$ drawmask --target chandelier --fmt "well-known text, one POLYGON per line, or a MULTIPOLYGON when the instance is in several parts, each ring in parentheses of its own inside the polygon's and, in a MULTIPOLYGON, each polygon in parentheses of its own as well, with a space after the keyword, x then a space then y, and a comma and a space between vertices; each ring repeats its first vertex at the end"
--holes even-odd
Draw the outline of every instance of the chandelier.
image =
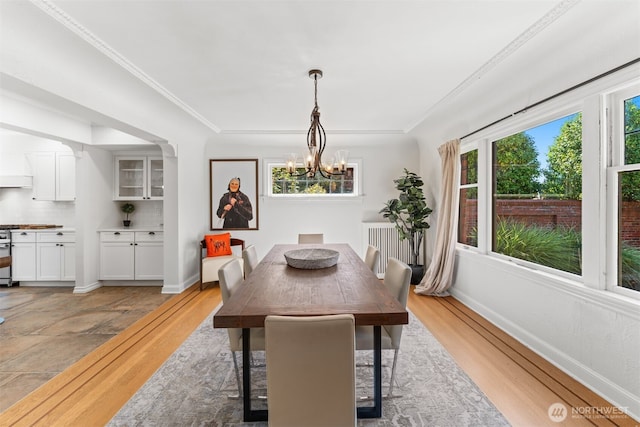
POLYGON ((326 134, 324 128, 320 122, 320 114, 317 99, 317 80, 323 77, 323 72, 317 69, 313 69, 308 72, 310 78, 314 79, 314 107, 311 113, 311 124, 307 134, 307 146, 308 152, 303 162, 304 172, 297 174, 297 156, 294 152, 288 156, 286 164, 288 173, 294 176, 306 176, 313 179, 318 172, 323 178, 328 178, 333 175, 341 175, 346 173, 348 152, 345 150, 338 150, 333 158, 329 161, 325 163, 322 158, 326 145, 326 134))

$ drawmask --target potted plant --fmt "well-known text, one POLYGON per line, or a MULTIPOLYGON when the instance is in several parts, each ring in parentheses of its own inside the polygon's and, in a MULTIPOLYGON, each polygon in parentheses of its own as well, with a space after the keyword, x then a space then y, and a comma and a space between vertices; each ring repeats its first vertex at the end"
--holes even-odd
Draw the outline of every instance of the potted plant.
POLYGON ((396 187, 400 192, 399 198, 389 200, 380 212, 387 219, 394 224, 399 233, 400 240, 409 239, 411 254, 411 263, 412 273, 411 284, 418 284, 424 275, 424 266, 418 263, 419 254, 424 235, 424 231, 430 227, 426 220, 433 210, 427 207, 422 187, 424 184, 421 177, 409 171, 405 167, 404 175, 394 181, 396 187))
POLYGON ((135 207, 132 203, 126 202, 128 203, 124 203, 121 207, 121 211, 126 214, 125 215, 125 220, 124 218, 123 223, 124 227, 129 227, 131 223, 129 219, 129 215, 131 214, 135 211, 135 207))

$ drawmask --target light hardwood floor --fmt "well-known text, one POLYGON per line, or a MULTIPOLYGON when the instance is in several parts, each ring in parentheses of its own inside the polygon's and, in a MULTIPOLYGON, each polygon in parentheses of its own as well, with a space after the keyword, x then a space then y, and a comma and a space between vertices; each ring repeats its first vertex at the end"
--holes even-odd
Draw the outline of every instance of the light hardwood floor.
MULTIPOLYGON (((201 292, 194 286, 182 294, 176 296, 82 359, 0 415, 0 426, 71 426, 104 425, 208 315, 221 301, 219 287, 208 288, 201 292)), ((638 426, 638 422, 626 416, 609 419, 604 416, 574 417, 570 415, 562 424, 553 423, 546 412, 552 403, 562 403, 570 408, 610 408, 610 404, 570 378, 454 299, 423 297, 410 292, 408 307, 435 336, 510 422, 513 426, 602 425, 638 426)))

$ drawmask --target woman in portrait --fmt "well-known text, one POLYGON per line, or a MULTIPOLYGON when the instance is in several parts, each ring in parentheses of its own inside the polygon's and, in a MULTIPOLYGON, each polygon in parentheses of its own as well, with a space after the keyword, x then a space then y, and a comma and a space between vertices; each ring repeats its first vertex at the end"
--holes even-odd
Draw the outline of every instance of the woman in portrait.
POLYGON ((224 219, 223 228, 235 229, 240 228, 249 228, 249 223, 253 218, 252 206, 248 196, 240 191, 241 182, 239 176, 231 179, 228 185, 228 192, 221 197, 218 208, 216 213, 219 218, 224 219))

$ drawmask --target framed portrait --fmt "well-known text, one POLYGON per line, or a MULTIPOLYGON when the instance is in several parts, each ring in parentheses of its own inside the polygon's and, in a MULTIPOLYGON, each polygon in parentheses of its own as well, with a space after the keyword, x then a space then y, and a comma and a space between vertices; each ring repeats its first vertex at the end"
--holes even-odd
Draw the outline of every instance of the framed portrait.
POLYGON ((210 159, 210 230, 258 230, 258 201, 258 159, 210 159))

